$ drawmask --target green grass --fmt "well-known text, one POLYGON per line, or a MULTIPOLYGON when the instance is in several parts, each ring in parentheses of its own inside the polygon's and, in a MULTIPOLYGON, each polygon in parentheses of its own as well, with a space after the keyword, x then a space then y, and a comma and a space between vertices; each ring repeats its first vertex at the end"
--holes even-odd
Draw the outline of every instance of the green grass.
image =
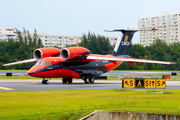
MULTIPOLYGON (((148 74, 151 76, 160 76, 165 75, 165 74, 148 74)), ((166 74, 167 75, 174 76, 174 75, 166 74)), ((178 74, 175 76, 180 76, 180 74, 178 74)))
POLYGON ((42 78, 37 78, 29 76, 0 76, 0 79, 40 79, 42 78))
POLYGON ((22 119, 43 119, 49 120, 53 119, 58 120, 76 120, 96 110, 119 111, 141 112, 162 113, 167 113, 180 114, 180 90, 134 90, 116 89, 114 90, 70 90, 52 91, 48 90, 46 91, 18 91, 4 92, 0 92, 0 119, 11 119, 15 120, 22 119), (158 92, 164 92, 162 93, 156 93, 158 92))
POLYGON ((129 71, 142 72, 140 71, 149 72, 156 71, 160 71, 169 72, 167 71, 172 72, 170 71, 176 72, 180 70, 111 70, 114 71, 129 71))
MULTIPOLYGON (((29 76, 0 76, 0 79, 27 79, 25 80, 31 79, 35 79, 40 80, 43 78, 37 78, 29 76)), ((108 75, 107 80, 121 80, 121 79, 117 77, 113 77, 109 76, 108 75)), ((165 79, 168 81, 180 81, 180 78, 172 78, 170 79, 165 79)), ((62 78, 52 78, 52 80, 62 80, 62 78)), ((135 77, 124 77, 127 78, 137 78, 135 77)), ((72 79, 75 80, 82 80, 80 79, 72 79)), ((103 79, 97 79, 100 80, 105 80, 103 79)))
MULTIPOLYGON (((29 76, 0 76, 0 79, 43 79, 41 78, 37 78, 29 76)), ((107 79, 108 80, 120 80, 120 78, 116 77, 112 77, 108 76, 107 79)), ((53 78, 51 79, 55 80, 58 79, 56 80, 60 80, 63 78, 53 78)), ((72 79, 75 80, 82 80, 80 79, 72 79)), ((104 79, 103 78, 103 80, 104 80, 104 79)))
POLYGON ((27 70, 0 70, 1 71, 29 71, 27 70))

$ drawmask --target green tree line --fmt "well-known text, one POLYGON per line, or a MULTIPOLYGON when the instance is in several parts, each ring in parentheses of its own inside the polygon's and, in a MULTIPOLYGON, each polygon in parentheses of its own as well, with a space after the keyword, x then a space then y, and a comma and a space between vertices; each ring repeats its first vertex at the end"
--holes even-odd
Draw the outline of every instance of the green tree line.
MULTIPOLYGON (((118 70, 180 70, 180 44, 179 42, 170 44, 169 45, 164 42, 163 40, 157 39, 156 39, 154 43, 152 45, 144 47, 142 45, 138 44, 131 45, 128 53, 132 58, 147 59, 152 60, 167 61, 174 62, 178 63, 174 65, 169 65, 150 63, 134 63, 135 65, 133 66, 126 62, 124 62, 119 66, 115 69, 118 70)), ((82 41, 79 45, 88 48, 92 53, 97 54, 111 54, 114 48, 114 46, 111 46, 109 43, 109 39, 99 35, 97 37, 94 33, 90 33, 90 32, 86 35, 87 34, 83 34, 82 41)))
MULTIPOLYGON (((175 65, 151 64, 149 63, 134 63, 135 65, 133 66, 127 63, 128 62, 123 62, 120 66, 115 69, 120 70, 171 70, 180 70, 180 44, 179 42, 170 44, 169 45, 159 39, 157 39, 152 45, 144 47, 142 45, 138 44, 131 45, 130 49, 129 50, 129 55, 133 58, 145 59, 154 60, 169 61, 178 63, 175 65)), ((24 29, 23 32, 20 31, 16 29, 17 33, 17 38, 16 40, 12 39, 8 39, 8 41, 1 41, 0 39, 0 69, 17 69, 26 70, 33 66, 34 64, 35 63, 22 64, 4 67, 3 64, 8 63, 24 60, 33 58, 33 52, 35 49, 43 47, 41 39, 38 36, 36 30, 35 30, 33 35, 31 36, 32 35, 28 31, 24 29)), ((84 34, 83 33, 81 42, 79 45, 88 49, 94 54, 110 54, 113 52, 114 46, 111 46, 108 38, 103 36, 99 35, 96 36, 94 33, 88 32, 88 34, 84 34)), ((71 46, 75 46, 77 45, 73 45, 71 46)))
POLYGON ((21 64, 17 65, 9 66, 4 67, 3 64, 8 63, 24 60, 33 58, 33 51, 38 48, 43 47, 43 45, 41 39, 38 37, 36 29, 35 30, 32 36, 31 35, 25 28, 23 28, 23 32, 19 31, 21 30, 16 29, 17 37, 17 39, 13 39, 9 38, 8 40, 0 40, 0 69, 20 69, 25 70, 30 68, 35 63, 21 64))
POLYGON ((114 46, 111 46, 109 42, 109 39, 107 37, 98 35, 97 37, 94 33, 88 32, 87 36, 85 33, 84 33, 82 37, 81 43, 79 45, 88 49, 92 52, 90 53, 97 54, 104 54, 102 55, 111 54, 113 52, 114 46))

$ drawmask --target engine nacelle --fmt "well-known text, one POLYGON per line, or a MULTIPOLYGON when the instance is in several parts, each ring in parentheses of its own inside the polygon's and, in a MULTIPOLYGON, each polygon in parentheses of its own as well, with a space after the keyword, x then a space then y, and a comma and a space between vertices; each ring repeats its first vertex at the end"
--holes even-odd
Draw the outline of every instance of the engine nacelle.
POLYGON ((57 48, 50 47, 48 48, 41 48, 34 50, 34 51, 33 55, 36 60, 37 60, 47 57, 56 57, 60 56, 60 54, 61 50, 57 48))
POLYGON ((61 57, 65 60, 70 60, 74 59, 75 60, 81 60, 86 59, 86 55, 91 54, 90 50, 87 49, 83 47, 68 47, 70 48, 66 48, 62 50, 60 56, 61 54, 61 57))

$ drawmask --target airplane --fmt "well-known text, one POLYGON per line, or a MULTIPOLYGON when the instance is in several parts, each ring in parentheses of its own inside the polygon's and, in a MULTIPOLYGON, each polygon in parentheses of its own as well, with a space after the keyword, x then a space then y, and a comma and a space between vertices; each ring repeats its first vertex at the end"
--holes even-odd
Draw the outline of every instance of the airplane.
POLYGON ((131 41, 135 32, 140 31, 145 31, 158 30, 154 28, 152 29, 122 29, 108 30, 104 30, 107 32, 120 32, 116 45, 112 53, 113 54, 107 55, 91 54, 90 50, 87 49, 83 47, 71 47, 65 48, 61 50, 57 48, 50 47, 46 48, 42 48, 36 49, 33 53, 34 58, 22 61, 5 64, 3 66, 13 65, 20 64, 24 63, 23 64, 31 62, 35 62, 36 64, 28 71, 28 75, 34 77, 43 78, 42 83, 43 84, 47 84, 50 82, 46 79, 49 78, 51 81, 51 78, 62 78, 62 83, 72 83, 74 77, 75 78, 84 80, 84 83, 94 83, 95 81, 95 77, 99 76, 104 73, 105 73, 114 69, 124 62, 126 62, 134 66, 134 62, 154 63, 165 64, 177 64, 173 62, 158 61, 142 59, 132 58, 128 55, 129 48, 131 43, 131 41))

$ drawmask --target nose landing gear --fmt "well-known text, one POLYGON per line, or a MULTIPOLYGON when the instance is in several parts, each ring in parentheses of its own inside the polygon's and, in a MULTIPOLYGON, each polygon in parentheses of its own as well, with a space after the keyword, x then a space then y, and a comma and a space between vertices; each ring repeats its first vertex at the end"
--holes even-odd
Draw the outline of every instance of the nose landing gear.
POLYGON ((48 84, 49 82, 47 79, 46 81, 43 77, 42 84, 48 84))

